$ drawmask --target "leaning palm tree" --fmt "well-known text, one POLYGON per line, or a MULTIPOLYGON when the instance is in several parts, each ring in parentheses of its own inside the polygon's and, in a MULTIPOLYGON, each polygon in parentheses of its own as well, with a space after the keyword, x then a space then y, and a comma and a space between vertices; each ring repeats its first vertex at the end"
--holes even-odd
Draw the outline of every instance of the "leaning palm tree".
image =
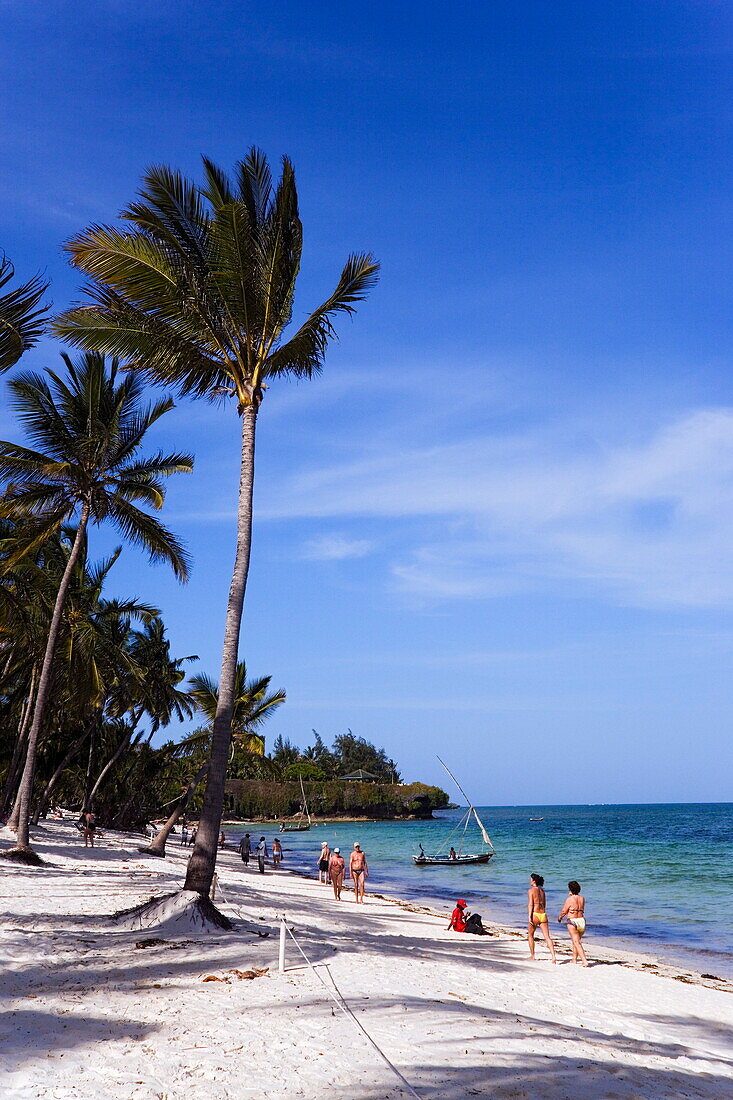
POLYGON ((6 855, 27 862, 39 861, 29 844, 29 814, 37 748, 49 694, 55 652, 67 591, 90 523, 111 522, 125 538, 146 550, 152 560, 168 562, 180 580, 187 579, 187 554, 175 536, 138 503, 160 510, 165 499, 164 477, 193 468, 193 458, 181 453, 140 457, 139 452, 147 430, 174 405, 168 397, 143 406, 141 377, 133 372, 120 376, 116 361, 108 364, 101 353, 86 353, 76 363, 64 354, 67 378, 48 370, 48 378, 34 373, 22 374, 10 383, 14 406, 33 448, 0 441, 0 475, 9 481, 0 503, 0 515, 23 525, 16 550, 3 560, 7 569, 55 534, 72 516, 77 518, 76 531, 58 587, 40 671, 20 789, 17 845, 6 855))
MULTIPOLYGON (((271 676, 248 681, 245 661, 237 664, 232 719, 232 745, 236 744, 247 756, 252 756, 262 762, 263 770, 273 777, 279 777, 279 769, 264 754, 265 740, 257 731, 286 699, 286 692, 280 689, 268 695, 271 676)), ((148 848, 141 849, 144 853, 159 856, 165 856, 165 844, 171 831, 185 810, 206 770, 202 768, 198 773, 190 777, 181 797, 164 825, 158 832, 148 848)), ((218 708, 219 687, 208 675, 203 674, 192 677, 189 683, 189 695, 192 703, 214 724, 218 708)), ((205 730, 189 735, 181 744, 187 747, 199 745, 210 739, 210 731, 205 730)))
POLYGON ((330 296, 293 331, 289 330, 302 248, 302 232, 293 164, 284 157, 281 178, 274 186, 266 157, 254 148, 236 167, 233 179, 205 158, 203 188, 168 167, 155 167, 146 174, 139 197, 122 212, 123 227, 93 226, 67 244, 72 264, 90 278, 87 303, 68 310, 55 321, 55 332, 76 346, 119 355, 156 382, 176 385, 181 392, 215 401, 231 400, 241 418, 241 448, 235 559, 227 607, 217 710, 213 725, 212 747, 196 844, 188 866, 185 888, 207 896, 215 869, 231 730, 241 621, 250 559, 256 421, 267 383, 285 375, 308 379, 321 370, 329 342, 335 338, 334 319, 340 313, 351 314, 376 280, 379 266, 370 254, 350 255, 330 296))
MULTIPOLYGON (((9 370, 20 358, 22 354, 36 343, 44 331, 47 318, 47 307, 40 304, 48 288, 49 284, 38 275, 0 295, 0 373, 9 370)), ((4 255, 0 255, 0 290, 7 286, 15 275, 13 264, 4 255)))

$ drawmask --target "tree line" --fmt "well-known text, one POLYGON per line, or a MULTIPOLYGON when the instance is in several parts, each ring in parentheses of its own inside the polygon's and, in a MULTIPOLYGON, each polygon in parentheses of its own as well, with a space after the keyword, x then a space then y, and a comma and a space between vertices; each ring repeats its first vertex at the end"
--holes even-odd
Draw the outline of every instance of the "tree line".
MULTIPOLYGON (((265 156, 253 147, 229 175, 206 157, 199 183, 170 167, 156 166, 145 173, 138 193, 112 224, 90 226, 65 245, 70 262, 86 280, 80 301, 52 317, 42 302, 48 286, 38 277, 13 287, 14 270, 6 259, 0 268, 0 321, 0 369, 9 370, 45 330, 80 353, 36 372, 21 371, 10 380, 11 403, 24 436, 21 442, 0 441, 1 498, 0 595, 3 731, 15 731, 5 778, 18 842, 5 856, 36 863, 28 828, 39 805, 39 767, 46 785, 50 767, 76 770, 79 790, 85 749, 84 801, 91 799, 93 762, 136 744, 134 768, 146 758, 138 739, 141 722, 166 724, 165 705, 183 712, 192 705, 180 688, 185 658, 171 658, 158 609, 105 599, 102 587, 113 564, 89 562, 90 532, 107 525, 185 582, 191 565, 183 541, 160 521, 167 478, 192 471, 194 458, 186 452, 145 454, 147 433, 173 408, 173 396, 159 397, 159 388, 221 405, 223 415, 238 415, 241 432, 234 566, 227 604, 219 683, 200 684, 212 725, 194 746, 202 750, 203 792, 198 833, 183 887, 207 899, 214 871, 240 679, 240 638, 251 551, 256 425, 267 388, 282 377, 311 378, 322 370, 339 314, 351 314, 376 281, 379 265, 369 253, 350 254, 329 296, 298 325, 291 324, 302 251, 302 232, 294 167, 286 157, 276 181, 265 156), (153 683, 167 701, 144 696, 153 683), (157 643, 156 672, 147 664, 157 643)), ((171 814, 180 813, 191 797, 196 777, 189 775, 171 814)))

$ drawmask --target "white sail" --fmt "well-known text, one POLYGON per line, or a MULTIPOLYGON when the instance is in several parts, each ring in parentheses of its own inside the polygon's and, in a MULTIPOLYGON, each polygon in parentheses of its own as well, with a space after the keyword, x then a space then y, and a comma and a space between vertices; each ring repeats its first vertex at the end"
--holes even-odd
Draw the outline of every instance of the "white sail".
POLYGON ((458 781, 442 759, 438 756, 437 758, 448 774, 454 782, 465 799, 469 806, 468 814, 469 818, 472 811, 479 827, 484 841, 492 850, 495 850, 492 842, 471 801, 468 797, 458 781))
POLYGON ((473 813, 481 832, 485 844, 493 849, 495 848, 485 828, 476 811, 475 807, 472 807, 473 813))

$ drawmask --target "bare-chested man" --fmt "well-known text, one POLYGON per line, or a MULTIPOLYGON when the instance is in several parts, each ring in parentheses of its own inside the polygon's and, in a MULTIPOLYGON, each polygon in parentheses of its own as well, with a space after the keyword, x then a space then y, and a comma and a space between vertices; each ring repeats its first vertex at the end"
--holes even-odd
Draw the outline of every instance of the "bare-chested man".
POLYGON ((354 882, 354 887, 355 901, 363 903, 365 887, 365 880, 368 876, 368 867, 365 853, 362 851, 359 843, 354 843, 354 848, 350 856, 349 866, 349 870, 354 882))

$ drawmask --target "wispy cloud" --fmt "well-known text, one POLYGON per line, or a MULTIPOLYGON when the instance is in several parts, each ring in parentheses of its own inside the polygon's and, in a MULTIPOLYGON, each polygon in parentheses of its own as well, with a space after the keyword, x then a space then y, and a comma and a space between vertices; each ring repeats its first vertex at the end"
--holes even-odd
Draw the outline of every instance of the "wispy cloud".
POLYGON ((333 561, 365 557, 373 548, 373 544, 370 540, 349 538, 342 535, 335 534, 331 535, 325 535, 309 540, 303 548, 302 557, 308 560, 321 561, 333 561))
POLYGON ((707 606, 733 603, 733 408, 697 409, 632 443, 540 429, 519 434, 487 436, 431 448, 404 448, 364 460, 302 473, 269 494, 270 517, 375 517, 386 521, 410 520, 410 541, 391 568, 396 585, 421 597, 489 597, 552 585, 578 594, 600 589, 625 602, 646 606, 665 605, 707 606))

